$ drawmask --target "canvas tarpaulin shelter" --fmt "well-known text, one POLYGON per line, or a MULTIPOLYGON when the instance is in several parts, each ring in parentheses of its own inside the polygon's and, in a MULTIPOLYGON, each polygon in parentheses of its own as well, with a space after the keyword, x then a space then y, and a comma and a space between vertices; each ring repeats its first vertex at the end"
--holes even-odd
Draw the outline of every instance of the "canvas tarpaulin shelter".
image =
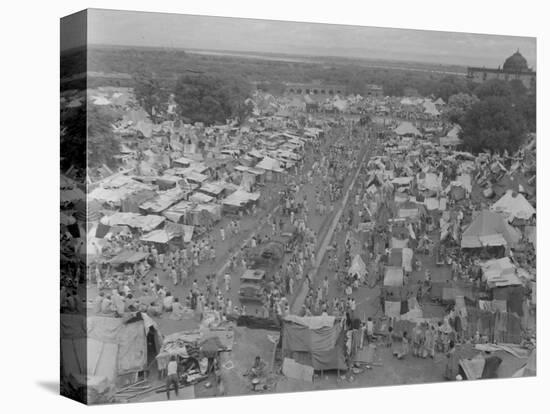
POLYGON ((148 213, 153 213, 157 214, 160 213, 184 198, 188 192, 177 187, 176 188, 162 192, 158 193, 156 197, 144 202, 138 207, 148 213))
POLYGON ((385 269, 384 282, 384 286, 395 287, 402 287, 404 282, 404 276, 402 267, 391 266, 387 266, 385 269))
POLYGON ((406 122, 402 122, 399 126, 395 128, 394 132, 398 135, 402 136, 407 135, 419 136, 423 135, 420 132, 412 123, 405 121, 406 122))
POLYGON ((521 285, 521 281, 516 274, 516 267, 507 256, 503 258, 489 260, 481 264, 482 272, 482 280, 487 283, 490 288, 517 285, 521 285))
POLYGON ((513 192, 513 190, 508 190, 500 199, 491 206, 491 210, 503 214, 506 218, 508 222, 512 222, 516 218, 524 220, 529 220, 536 212, 532 206, 525 198, 522 194, 513 192))
POLYGON ((131 195, 144 190, 153 190, 152 186, 139 182, 127 176, 121 175, 116 175, 105 180, 97 187, 90 192, 87 196, 88 200, 96 200, 102 202, 107 202, 112 204, 119 205, 124 200, 131 196, 131 195))
POLYGON ((190 202, 199 203, 209 203, 213 201, 214 197, 208 195, 202 192, 196 192, 190 196, 189 199, 190 202))
POLYGON ((428 173, 419 173, 417 176, 418 189, 422 191, 424 190, 435 191, 441 191, 442 174, 428 173))
POLYGON ((352 263, 349 269, 348 270, 348 274, 352 275, 357 274, 362 281, 366 275, 367 269, 366 270, 366 265, 365 263, 359 254, 357 254, 353 259, 352 263))
POLYGON ((86 318, 78 315, 63 314, 61 318, 61 355, 62 371, 67 375, 79 375, 94 378, 96 382, 101 383, 100 379, 106 379, 109 384, 115 384, 119 376, 130 373, 141 371, 147 368, 147 334, 152 327, 156 330, 156 323, 145 314, 131 320, 125 320, 121 318, 101 317, 95 316, 86 318))
POLYGON ((141 241, 158 243, 165 244, 171 240, 177 237, 183 237, 183 242, 190 242, 192 238, 194 230, 193 226, 179 224, 167 222, 163 229, 155 230, 144 235, 140 239, 141 241))
POLYGON ((330 370, 339 369, 343 370, 347 369, 345 358, 345 333, 341 325, 339 320, 333 319, 332 325, 326 326, 327 318, 322 317, 311 317, 307 320, 296 317, 292 319, 284 319, 282 327, 282 345, 283 355, 290 356, 299 363, 312 366, 316 370, 330 370), (321 327, 316 327, 318 326, 316 318, 322 318, 323 322, 321 327))
POLYGON ((111 259, 109 263, 117 265, 120 264, 127 264, 125 263, 133 264, 145 259, 149 256, 149 253, 134 251, 128 250, 124 250, 111 259))
POLYGON ((138 228, 144 231, 150 231, 158 227, 161 223, 165 221, 165 217, 160 216, 156 215, 142 215, 134 213, 122 213, 118 212, 108 216, 106 216, 101 219, 102 223, 109 226, 124 225, 134 228, 138 228))
POLYGON ((512 375, 513 378, 526 377, 536 376, 536 349, 533 349, 527 360, 526 364, 517 371, 512 375))
POLYGON ((268 157, 264 157, 258 164, 256 164, 255 168, 257 168, 268 171, 281 172, 283 172, 283 169, 282 169, 279 161, 273 158, 268 157))
POLYGON ((502 246, 506 245, 510 247, 515 247, 521 236, 518 231, 509 225, 500 214, 488 210, 484 210, 476 216, 466 230, 462 233, 461 248, 478 248, 484 246, 502 246))
POLYGON ((258 193, 250 193, 246 191, 239 189, 227 197, 222 201, 222 204, 236 207, 240 207, 245 205, 251 202, 259 200, 260 194, 258 193))

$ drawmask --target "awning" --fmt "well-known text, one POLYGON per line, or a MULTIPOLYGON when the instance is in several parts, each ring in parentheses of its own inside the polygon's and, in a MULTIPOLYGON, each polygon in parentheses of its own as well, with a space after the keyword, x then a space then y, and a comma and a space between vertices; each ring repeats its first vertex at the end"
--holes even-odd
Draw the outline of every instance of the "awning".
POLYGON ((402 287, 404 283, 404 279, 403 270, 401 267, 386 267, 385 271, 384 282, 384 286, 397 287, 402 287))
POLYGON ((114 264, 132 263, 136 263, 147 258, 149 254, 144 252, 130 251, 123 251, 109 261, 109 263, 114 264))

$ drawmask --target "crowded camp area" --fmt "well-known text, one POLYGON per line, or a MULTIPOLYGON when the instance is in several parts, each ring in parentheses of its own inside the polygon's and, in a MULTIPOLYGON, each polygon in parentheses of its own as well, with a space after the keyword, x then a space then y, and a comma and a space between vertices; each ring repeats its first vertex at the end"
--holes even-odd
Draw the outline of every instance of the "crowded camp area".
POLYGON ((448 105, 442 98, 337 94, 322 98, 286 91, 278 96, 258 89, 246 100, 252 111, 243 122, 189 123, 175 115, 153 120, 140 105, 131 87, 105 86, 63 94, 62 108, 87 105, 118 114, 110 129, 118 144, 117 169, 103 163, 89 166, 83 173, 70 168, 61 172, 61 301, 62 385, 66 392, 78 392, 85 378, 88 382, 87 400, 97 402, 126 402, 417 383, 535 375, 536 346, 536 135, 532 135, 514 152, 470 152, 462 141, 461 127, 444 117, 448 105), (81 365, 77 344, 87 339, 87 364, 81 365))

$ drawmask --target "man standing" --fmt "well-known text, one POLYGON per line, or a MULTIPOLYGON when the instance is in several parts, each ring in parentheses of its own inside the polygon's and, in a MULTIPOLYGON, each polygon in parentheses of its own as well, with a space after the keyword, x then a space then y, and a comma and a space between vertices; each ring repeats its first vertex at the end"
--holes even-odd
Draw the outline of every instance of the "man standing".
POLYGON ((167 399, 170 399, 170 388, 172 384, 174 385, 175 395, 178 396, 179 387, 178 372, 177 374, 178 368, 177 362, 175 356, 172 356, 167 366, 167 372, 166 387, 167 399))
POLYGON ((229 292, 231 289, 231 277, 229 273, 226 273, 224 277, 225 287, 226 292, 229 292))

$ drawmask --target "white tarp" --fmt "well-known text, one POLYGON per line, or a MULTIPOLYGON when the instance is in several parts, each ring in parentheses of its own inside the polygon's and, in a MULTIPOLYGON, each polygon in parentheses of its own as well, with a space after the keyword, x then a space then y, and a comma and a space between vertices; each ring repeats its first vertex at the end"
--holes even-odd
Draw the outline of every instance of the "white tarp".
POLYGON ((385 270, 384 281, 384 286, 395 287, 402 287, 404 283, 404 275, 402 267, 387 266, 385 270))
POLYGON ((418 129, 411 123, 406 121, 404 121, 397 127, 396 127, 394 131, 396 134, 401 136, 406 135, 420 136, 422 135, 418 129))
POLYGON ((105 216, 101 218, 101 222, 106 225, 113 226, 120 225, 124 225, 135 228, 139 228, 144 231, 150 231, 158 227, 161 223, 165 221, 165 217, 160 216, 156 215, 146 215, 146 216, 135 213, 126 213, 118 212, 109 216, 105 216))
POLYGON ((497 202, 492 205, 491 210, 495 211, 504 215, 508 222, 512 222, 515 218, 527 220, 531 218, 536 212, 532 206, 525 198, 522 194, 518 193, 514 194, 513 190, 508 190, 497 202))
POLYGON ((350 267, 348 270, 348 274, 352 275, 357 274, 362 279, 365 277, 366 273, 366 265, 365 263, 359 254, 357 254, 354 258, 350 267))
POLYGON ((228 205, 240 207, 252 201, 257 201, 261 195, 258 193, 250 193, 246 191, 239 189, 225 198, 222 202, 223 204, 228 205))
POLYGON ((482 280, 488 284, 488 286, 492 288, 497 287, 501 287, 513 285, 521 285, 521 281, 516 274, 516 267, 507 256, 503 258, 489 260, 481 264, 483 272, 482 280))

